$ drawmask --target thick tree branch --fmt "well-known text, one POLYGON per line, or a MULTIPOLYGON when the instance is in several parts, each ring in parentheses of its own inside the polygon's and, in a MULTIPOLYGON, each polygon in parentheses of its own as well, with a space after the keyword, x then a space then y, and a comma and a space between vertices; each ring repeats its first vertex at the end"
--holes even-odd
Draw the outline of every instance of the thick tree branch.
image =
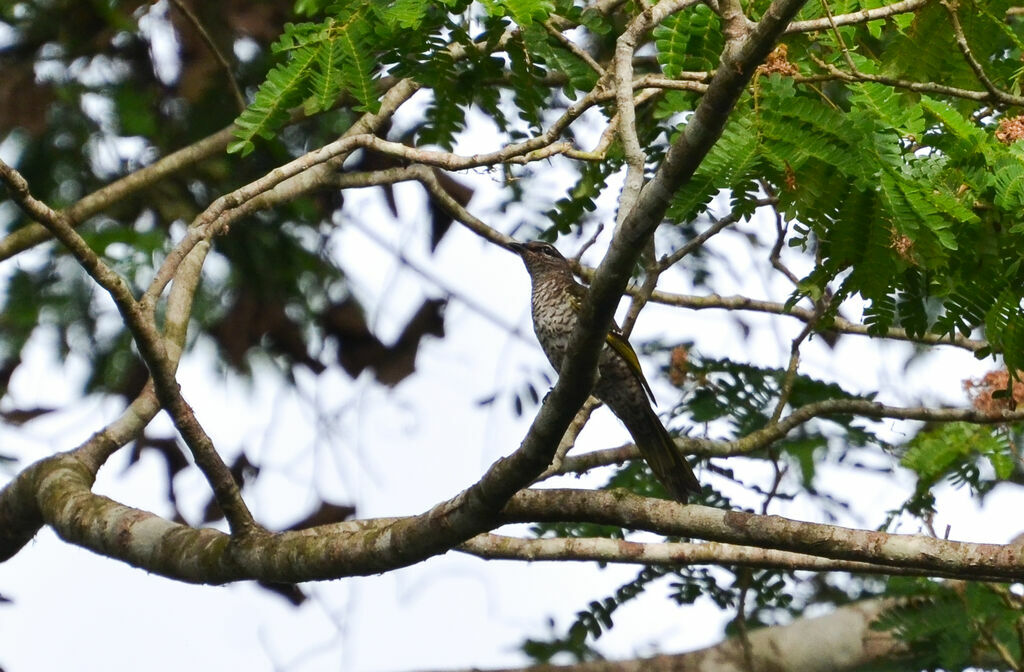
POLYGON ((984 544, 952 541, 919 535, 894 534, 797 521, 779 516, 722 510, 693 504, 684 505, 666 500, 655 500, 620 491, 551 490, 525 490, 511 500, 505 510, 506 522, 589 522, 650 531, 669 536, 678 536, 801 553, 828 558, 912 568, 968 579, 997 577, 1012 580, 1024 579, 1024 546, 1017 544, 984 544))
POLYGON ((835 560, 812 555, 715 542, 692 543, 682 542, 645 543, 606 538, 553 538, 527 539, 495 534, 481 534, 458 546, 459 551, 485 559, 500 559, 529 561, 592 561, 608 563, 681 566, 704 565, 731 566, 824 572, 837 571, 864 574, 919 576, 936 576, 936 572, 870 563, 835 560))
POLYGON ((644 188, 635 206, 626 215, 614 236, 608 252, 597 270, 570 340, 557 383, 543 404, 521 449, 531 451, 548 451, 548 457, 593 387, 598 352, 611 325, 615 308, 629 280, 635 261, 649 238, 662 219, 675 190, 689 179, 721 134, 729 114, 757 67, 774 47, 775 41, 802 4, 804 0, 775 0, 762 19, 744 38, 733 40, 724 50, 721 63, 704 96, 684 130, 671 145, 663 163, 653 179, 644 188))
MULTIPOLYGON (((66 454, 31 467, 32 478, 23 482, 27 498, 35 498, 43 521, 53 527, 62 538, 86 548, 161 575, 187 582, 222 583, 248 579, 294 582, 379 573, 409 562, 429 550, 433 555, 454 548, 476 535, 458 539, 465 529, 484 519, 473 507, 492 504, 491 498, 505 488, 498 478, 514 466, 515 456, 495 466, 484 480, 455 501, 420 516, 347 522, 298 531, 233 538, 212 529, 196 530, 120 504, 91 492, 92 474, 74 455, 66 454)), ((892 573, 897 568, 958 578, 1019 581, 1024 579, 1024 546, 958 542, 917 535, 906 535, 854 529, 640 497, 620 491, 527 490, 511 496, 501 516, 488 520, 491 528, 503 523, 544 522, 590 522, 742 546, 778 550, 840 561, 872 564, 892 573)), ((635 557, 637 548, 619 547, 621 558, 635 557)), ((736 561, 738 551, 723 550, 723 557, 736 561)), ((7 503, 25 500, 0 498, 0 508, 7 503)), ((582 558, 589 558, 594 550, 583 547, 582 558)))
POLYGON ((841 672, 857 670, 873 662, 890 660, 905 650, 905 646, 891 633, 873 630, 870 625, 886 610, 897 604, 893 599, 875 599, 836 608, 832 613, 814 618, 805 618, 788 625, 762 628, 749 633, 745 643, 734 637, 714 646, 686 653, 657 655, 653 657, 618 661, 603 660, 563 665, 546 665, 488 670, 472 672, 772 672, 780 670, 791 672, 841 672))
MULTIPOLYGON (((720 136, 730 112, 758 66, 772 49, 778 37, 803 3, 803 0, 775 0, 760 21, 743 39, 737 39, 727 44, 721 63, 704 96, 683 131, 671 145, 663 163, 654 177, 644 188, 635 206, 626 216, 614 237, 607 254, 596 272, 560 372, 560 380, 580 378, 586 382, 580 388, 589 391, 598 349, 611 323, 615 307, 628 282, 635 261, 647 240, 661 221, 675 191, 691 177, 707 153, 720 136)), ((578 394, 577 408, 585 395, 578 394)), ((560 390, 557 384, 552 397, 560 390)))
POLYGON ((164 339, 151 318, 146 315, 121 276, 108 267, 77 232, 64 214, 53 210, 31 195, 28 184, 17 171, 0 160, 0 178, 8 187, 14 201, 30 216, 45 226, 55 238, 65 245, 83 268, 110 295, 130 332, 154 381, 155 390, 162 407, 167 410, 209 483, 234 531, 241 533, 255 532, 257 527, 240 494, 237 484, 181 393, 175 377, 175 363, 168 356, 164 339))
MULTIPOLYGON (((48 461, 65 459, 64 455, 48 458, 22 471, 0 491, 0 562, 17 553, 33 537, 44 523, 37 499, 37 474, 45 471, 48 461)), ((161 409, 151 378, 139 394, 119 417, 71 452, 92 477, 113 453, 138 436, 161 409)), ((202 265, 209 248, 208 242, 196 247, 186 260, 170 291, 164 326, 166 348, 171 365, 176 368, 185 342, 192 301, 200 280, 202 265)))

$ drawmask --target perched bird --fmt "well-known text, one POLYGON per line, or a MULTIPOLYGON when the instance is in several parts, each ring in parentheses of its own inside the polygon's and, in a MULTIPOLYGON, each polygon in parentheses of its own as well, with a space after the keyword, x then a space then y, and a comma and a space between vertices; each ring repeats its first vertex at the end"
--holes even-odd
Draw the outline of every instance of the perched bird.
MULTIPOLYGON (((598 377, 592 393, 609 407, 627 428, 641 453, 658 479, 675 499, 685 503, 689 494, 699 492, 701 486, 648 401, 654 401, 654 396, 643 374, 635 351, 615 325, 608 335, 598 361, 598 377)), ((535 333, 549 361, 556 370, 560 370, 570 336, 576 324, 578 313, 588 290, 574 279, 569 263, 552 245, 542 242, 512 243, 507 246, 521 257, 532 279, 532 315, 535 333)))

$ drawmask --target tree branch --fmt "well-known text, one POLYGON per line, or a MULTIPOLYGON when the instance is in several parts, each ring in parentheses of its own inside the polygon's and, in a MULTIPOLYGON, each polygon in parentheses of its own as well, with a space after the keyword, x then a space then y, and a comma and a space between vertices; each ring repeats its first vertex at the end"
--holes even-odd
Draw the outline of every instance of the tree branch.
MULTIPOLYGON (((714 457, 725 457, 746 455, 766 448, 806 422, 832 415, 856 415, 877 419, 885 418, 929 422, 967 422, 975 424, 1005 424, 1024 421, 1024 410, 1002 412, 994 416, 970 409, 939 409, 923 407, 894 407, 865 400, 837 399, 812 403, 798 408, 781 420, 738 439, 724 441, 680 436, 675 439, 678 449, 686 454, 714 457)), ((594 451, 565 458, 560 470, 552 475, 583 473, 596 467, 620 464, 633 459, 639 459, 640 455, 634 444, 627 444, 618 447, 594 451)))
POLYGON ((793 571, 846 572, 857 574, 920 576, 935 577, 937 573, 913 568, 897 567, 874 563, 835 560, 807 554, 712 542, 695 543, 681 542, 659 542, 645 543, 599 537, 560 537, 533 539, 494 534, 481 534, 460 545, 456 550, 487 560, 499 559, 529 561, 594 561, 604 563, 685 566, 705 565, 732 566, 793 571))
MULTIPOLYGON (((63 454, 54 458, 47 458, 21 472, 0 491, 0 562, 10 558, 32 539, 44 523, 37 499, 37 476, 48 468, 44 465, 54 459, 65 459, 63 454)), ((118 418, 70 452, 93 478, 111 455, 137 436, 161 409, 151 378, 139 394, 118 418)), ((164 330, 167 354, 173 368, 177 366, 185 341, 192 300, 200 279, 202 265, 209 248, 209 243, 203 243, 195 248, 187 259, 170 292, 164 330)))
POLYGON ((802 618, 788 625, 756 629, 747 636, 748 649, 735 636, 711 647, 686 653, 657 655, 652 657, 617 661, 602 660, 563 665, 544 665, 471 672, 681 672, 767 672, 773 670, 785 670, 789 672, 841 672, 857 670, 873 662, 889 660, 905 650, 905 645, 891 633, 873 630, 870 625, 886 610, 897 604, 896 600, 874 599, 839 607, 829 614, 813 618, 802 618))
MULTIPOLYGON (((660 291, 655 291, 650 298, 652 302, 698 310, 714 309, 733 310, 745 310, 792 317, 807 322, 814 320, 814 311, 806 308, 796 307, 788 308, 782 303, 760 300, 742 296, 725 297, 713 294, 705 296, 683 295, 660 291)), ((929 345, 947 345, 964 349, 974 353, 989 346, 988 341, 967 338, 958 334, 951 336, 928 333, 921 335, 910 335, 905 329, 893 327, 880 334, 871 333, 866 325, 849 321, 836 315, 823 329, 852 334, 885 338, 929 345)), ((593 276, 594 270, 582 267, 581 274, 585 278, 593 276)), ((627 292, 632 293, 640 290, 635 286, 629 286, 627 292)))
POLYGON ((958 11, 958 3, 954 0, 941 0, 941 4, 948 14, 956 43, 964 59, 975 75, 978 80, 987 91, 994 96, 999 97, 1003 96, 1005 92, 1001 91, 991 80, 986 73, 982 65, 973 54, 959 20, 958 11))
POLYGON ((730 112, 758 66, 773 48, 775 41, 802 4, 804 0, 775 0, 758 23, 742 38, 728 44, 722 55, 721 63, 704 96, 682 133, 673 141, 662 165, 652 180, 648 183, 614 235, 609 250, 596 273, 570 339, 557 383, 542 405, 521 449, 542 455, 547 451, 548 457, 593 386, 598 354, 611 325, 615 308, 628 283, 635 260, 662 219, 674 192, 691 177, 707 153, 720 136, 730 112))
MULTIPOLYGON (((186 582, 218 584, 250 579, 278 582, 296 582, 380 573, 422 558, 428 548, 433 555, 456 547, 476 535, 457 540, 472 511, 468 503, 492 495, 485 486, 497 482, 491 474, 513 459, 499 462, 482 482, 467 490, 459 501, 419 516, 346 522, 296 531, 234 538, 213 529, 193 529, 91 493, 92 475, 74 456, 67 453, 31 467, 32 481, 23 481, 28 497, 36 499, 43 520, 67 541, 157 574, 186 582)), ((1024 578, 1024 546, 958 542, 924 536, 868 531, 646 498, 621 491, 545 490, 523 490, 509 499, 501 516, 490 520, 491 528, 504 523, 545 522, 588 522, 648 531, 664 535, 702 538, 714 542, 783 551, 847 562, 869 563, 894 573, 896 568, 967 579, 1019 581, 1024 578)), ((718 547, 727 559, 742 560, 740 550, 718 547)), ((626 559, 637 548, 621 546, 619 556, 626 559)), ((601 548, 581 546, 583 559, 601 548)), ((752 562, 758 555, 753 551, 744 551, 752 562)), ((17 500, 0 498, 0 505, 17 500)), ((787 557, 766 555, 762 559, 787 557)), ((0 545, 0 558, 7 550, 0 545)), ((653 546, 645 553, 658 553, 653 546)))
POLYGON ((798 521, 774 515, 760 515, 733 510, 729 511, 693 504, 685 505, 670 501, 646 498, 622 491, 598 491, 541 489, 524 491, 516 495, 504 510, 506 523, 545 522, 583 522, 612 525, 666 535, 705 539, 711 541, 802 553, 819 557, 911 568, 967 579, 1001 579, 1018 581, 1024 578, 1024 546, 960 542, 919 535, 894 534, 798 521))
MULTIPOLYGON (((142 190, 183 169, 200 162, 224 150, 233 138, 233 124, 189 146, 174 152, 148 166, 140 169, 84 197, 65 211, 65 216, 71 225, 75 226, 112 204, 142 190)), ((51 238, 49 231, 41 223, 33 222, 9 234, 0 241, 0 262, 51 238)))
POLYGON ((171 0, 171 4, 191 23, 212 53, 224 72, 233 95, 239 112, 243 111, 246 107, 246 102, 238 83, 232 71, 231 65, 228 61, 194 12, 181 0, 171 0))
POLYGON ((81 266, 111 296, 132 336, 153 379, 156 393, 162 407, 168 411, 177 429, 192 452, 197 464, 208 481, 233 530, 241 534, 255 532, 258 528, 243 500, 233 477, 181 394, 175 375, 175 365, 168 356, 164 340, 151 318, 146 315, 123 279, 106 265, 77 232, 64 214, 53 210, 31 195, 28 184, 17 171, 0 160, 0 180, 7 184, 13 199, 26 213, 47 228, 53 236, 67 247, 81 266))
POLYGON ((833 16, 831 21, 829 17, 810 20, 793 22, 784 30, 786 34, 826 30, 833 25, 840 26, 867 22, 882 19, 899 14, 913 12, 927 5, 932 0, 904 0, 892 4, 877 8, 861 10, 857 12, 833 16))

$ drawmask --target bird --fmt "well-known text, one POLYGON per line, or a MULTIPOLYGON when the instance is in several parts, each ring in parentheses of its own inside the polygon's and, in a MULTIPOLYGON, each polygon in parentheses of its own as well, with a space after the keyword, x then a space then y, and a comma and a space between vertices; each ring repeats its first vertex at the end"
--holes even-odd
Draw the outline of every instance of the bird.
MULTIPOLYGON (((592 393, 612 411, 625 426, 656 477, 674 499, 685 504, 689 495, 699 493, 701 486, 687 462, 677 450, 673 441, 651 405, 655 401, 653 393, 642 371, 637 354, 617 326, 613 324, 598 359, 598 375, 592 393)), ((588 289, 575 280, 568 260, 551 244, 539 241, 522 243, 512 242, 506 247, 520 256, 531 278, 532 320, 536 336, 550 364, 559 371, 572 333, 588 289)))

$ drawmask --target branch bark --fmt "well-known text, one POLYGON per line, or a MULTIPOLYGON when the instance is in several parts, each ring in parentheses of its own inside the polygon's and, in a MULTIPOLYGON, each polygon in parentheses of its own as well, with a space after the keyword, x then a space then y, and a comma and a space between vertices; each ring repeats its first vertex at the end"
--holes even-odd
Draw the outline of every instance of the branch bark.
POLYGON ((714 646, 690 652, 619 661, 596 661, 565 665, 542 665, 523 668, 494 669, 486 672, 680 672, 773 672, 777 670, 792 672, 839 672, 858 669, 873 662, 891 659, 904 651, 903 645, 889 633, 872 630, 870 624, 895 603, 891 600, 873 599, 838 608, 825 616, 801 619, 789 625, 762 628, 748 633, 745 643, 734 637, 714 646))
POLYGON ((788 551, 835 559, 912 568, 963 578, 995 578, 1020 580, 1024 575, 1024 546, 1017 544, 984 544, 952 541, 919 535, 893 534, 797 521, 779 516, 754 514, 645 498, 623 492, 563 490, 526 490, 511 500, 505 510, 506 522, 589 522, 650 531, 669 536, 693 537, 712 541, 788 551))

